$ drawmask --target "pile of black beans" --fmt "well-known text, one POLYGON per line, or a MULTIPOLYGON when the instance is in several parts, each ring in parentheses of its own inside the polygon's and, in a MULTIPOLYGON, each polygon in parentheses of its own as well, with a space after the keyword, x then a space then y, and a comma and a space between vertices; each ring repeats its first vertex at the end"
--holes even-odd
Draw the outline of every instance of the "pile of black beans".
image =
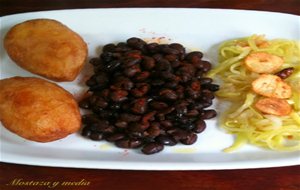
POLYGON ((89 87, 90 95, 78 103, 81 108, 92 110, 92 114, 84 115, 82 119, 83 125, 82 135, 96 141, 104 139, 107 141, 112 142, 118 147, 125 148, 140 148, 144 154, 153 154, 162 151, 165 145, 172 146, 178 143, 189 145, 195 143, 197 139, 196 133, 202 133, 206 127, 205 120, 216 116, 216 111, 207 108, 213 104, 214 92, 218 90, 219 86, 213 83, 212 79, 204 76, 211 68, 211 64, 207 61, 202 60, 203 53, 196 51, 187 53, 182 45, 177 43, 167 44, 147 43, 141 39, 134 37, 117 44, 108 44, 103 47, 103 52, 99 57, 90 59, 90 63, 94 66, 94 74, 88 79, 86 83, 89 87))

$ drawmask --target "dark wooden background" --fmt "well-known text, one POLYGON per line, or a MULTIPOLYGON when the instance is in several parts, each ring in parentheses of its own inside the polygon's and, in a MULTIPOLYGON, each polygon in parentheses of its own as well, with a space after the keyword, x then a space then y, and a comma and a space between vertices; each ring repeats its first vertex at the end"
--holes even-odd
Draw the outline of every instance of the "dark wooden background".
MULTIPOLYGON (((252 190, 300 190, 300 166, 284 167, 261 169, 256 169, 208 171, 130 171, 108 170, 75 169, 69 168, 58 168, 31 166, 1 163, 0 168, 0 189, 50 189, 50 188, 38 186, 36 187, 32 186, 28 187, 24 186, 10 186, 6 185, 17 179, 21 179, 25 181, 43 181, 47 182, 64 181, 79 181, 83 179, 91 183, 87 186, 72 186, 64 187, 58 186, 51 189, 73 189, 128 190, 149 190, 167 189, 170 190, 180 189, 187 190, 252 190)), ((64 9, 79 8, 105 8, 128 7, 182 7, 205 8, 219 8, 242 9, 271 11, 295 14, 300 16, 300 0, 160 0, 133 0, 129 1, 113 0, 0 0, 0 15, 2 16, 17 13, 34 11, 64 9)))

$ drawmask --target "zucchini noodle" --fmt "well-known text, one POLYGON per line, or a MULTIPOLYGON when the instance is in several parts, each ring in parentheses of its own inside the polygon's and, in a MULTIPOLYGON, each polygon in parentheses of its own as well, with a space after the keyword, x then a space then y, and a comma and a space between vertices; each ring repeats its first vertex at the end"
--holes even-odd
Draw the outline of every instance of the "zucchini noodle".
POLYGON ((300 150, 300 42, 290 40, 282 39, 267 40, 261 35, 251 35, 253 36, 226 41, 220 45, 219 52, 219 64, 208 73, 208 77, 213 77, 221 80, 220 90, 216 94, 219 98, 230 102, 230 108, 221 115, 220 121, 221 125, 227 132, 236 136, 235 140, 232 146, 223 150, 226 152, 231 152, 248 143, 264 148, 279 151, 295 151, 300 150), (283 59, 284 63, 281 67, 281 70, 290 67, 294 67, 294 73, 284 80, 292 87, 292 97, 286 100, 291 105, 293 110, 291 114, 284 116, 279 116, 264 114, 255 108, 254 104, 260 96, 252 91, 251 84, 254 80, 258 78, 259 74, 250 71, 243 65, 243 61, 249 54, 254 52, 264 52, 279 56, 283 59))

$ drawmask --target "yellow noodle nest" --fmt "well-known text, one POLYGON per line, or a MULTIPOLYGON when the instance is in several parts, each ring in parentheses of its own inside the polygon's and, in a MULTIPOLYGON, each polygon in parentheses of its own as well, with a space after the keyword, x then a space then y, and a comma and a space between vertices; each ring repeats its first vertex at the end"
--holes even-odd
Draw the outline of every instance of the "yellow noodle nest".
POLYGON ((219 64, 209 73, 208 77, 216 77, 222 80, 220 89, 217 94, 218 97, 231 103, 230 107, 221 117, 221 123, 223 128, 228 132, 236 135, 236 139, 233 145, 223 150, 229 152, 234 151, 245 143, 249 143, 261 147, 281 151, 293 151, 300 150, 300 43, 292 40, 281 39, 267 40, 263 36, 253 35, 253 36, 226 41, 220 46, 219 53, 219 64), (291 113, 285 116, 280 116, 265 114, 256 109, 254 105, 262 96, 254 92, 251 86, 252 82, 261 75, 246 68, 244 61, 249 54, 256 52, 263 52, 278 56, 282 58, 284 62, 279 70, 290 67, 294 68, 294 74, 283 80, 292 87, 292 93, 291 97, 286 99, 292 108, 291 113))

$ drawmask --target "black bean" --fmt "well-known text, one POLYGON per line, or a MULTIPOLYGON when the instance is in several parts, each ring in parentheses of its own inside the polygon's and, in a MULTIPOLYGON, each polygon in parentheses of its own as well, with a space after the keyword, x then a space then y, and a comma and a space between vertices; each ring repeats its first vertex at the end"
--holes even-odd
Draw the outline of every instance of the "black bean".
POLYGON ((159 93, 159 94, 163 99, 172 100, 176 100, 178 97, 175 91, 174 91, 170 89, 162 89, 159 93))
POLYGON ((99 110, 101 109, 97 110, 93 109, 92 111, 97 114, 99 115, 97 116, 103 119, 110 119, 114 116, 115 112, 111 110, 105 109, 104 111, 103 109, 99 110))
POLYGON ((163 59, 158 60, 156 66, 155 64, 155 69, 159 71, 171 71, 172 69, 170 62, 168 60, 161 58, 163 59))
POLYGON ((166 135, 161 135, 157 137, 156 140, 158 142, 161 144, 169 146, 173 146, 177 144, 177 142, 172 136, 166 135))
POLYGON ((150 75, 151 74, 147 71, 142 71, 144 72, 141 72, 136 75, 135 74, 134 80, 137 82, 142 82, 146 80, 150 75))
POLYGON ((90 100, 91 105, 92 104, 95 103, 95 102, 98 98, 99 97, 100 97, 107 101, 110 100, 110 90, 108 89, 102 89, 101 91, 97 93, 97 96, 96 93, 93 94, 90 100), (94 101, 92 101, 92 97, 94 100, 94 101), (94 95, 95 97, 95 98, 93 97, 94 95))
POLYGON ((203 77, 204 72, 202 70, 198 70, 197 72, 196 70, 195 77, 196 79, 201 80, 203 77))
POLYGON ((140 120, 141 118, 141 116, 127 113, 124 113, 120 114, 120 120, 123 121, 128 122, 126 123, 131 122, 136 122, 140 120))
POLYGON ((204 110, 201 114, 201 118, 204 119, 210 119, 214 117, 216 117, 217 113, 215 110, 209 109, 211 110, 204 110))
POLYGON ((186 139, 189 134, 189 132, 185 130, 177 128, 176 129, 172 129, 167 131, 168 135, 169 134, 177 141, 184 139, 186 139))
POLYGON ((157 114, 156 113, 156 117, 158 121, 162 121, 165 120, 165 114, 161 113, 157 114))
POLYGON ((130 131, 135 132, 142 132, 146 130, 150 125, 149 123, 142 123, 132 122, 131 124, 130 122, 129 129, 130 131))
POLYGON ((173 123, 169 120, 163 120, 165 121, 161 121, 160 124, 161 125, 163 129, 169 129, 173 127, 173 123))
POLYGON ((95 79, 95 77, 92 77, 86 81, 86 85, 90 87, 93 86, 97 85, 97 83, 95 79))
POLYGON ((189 133, 185 139, 181 139, 180 141, 182 144, 189 145, 194 144, 197 140, 197 135, 193 133, 189 133))
POLYGON ((99 97, 96 99, 97 100, 90 104, 94 104, 92 105, 95 106, 105 109, 103 108, 106 108, 108 104, 108 102, 106 102, 103 98, 99 97))
POLYGON ((114 47, 114 52, 124 52, 132 50, 130 49, 132 48, 128 47, 126 43, 120 42, 120 44, 119 42, 115 48, 114 47))
POLYGON ((203 77, 199 79, 202 86, 203 85, 205 84, 206 85, 212 83, 213 80, 211 78, 203 77))
POLYGON ((165 88, 176 89, 176 88, 178 84, 178 82, 176 81, 169 81, 171 82, 166 82, 164 85, 165 88))
POLYGON ((103 134, 99 132, 92 132, 89 137, 90 137, 90 139, 97 141, 98 141, 103 139, 103 134))
POLYGON ((105 86, 109 81, 107 74, 104 72, 99 72, 94 76, 95 78, 95 80, 98 85, 100 85, 105 86))
MULTIPOLYGON (((121 61, 119 60, 113 60, 104 65, 103 70, 109 72, 111 72, 119 68, 121 64, 121 61)), ((104 74, 100 75, 100 76, 104 76, 102 75, 104 74)))
POLYGON ((168 107, 159 111, 159 115, 160 114, 166 115, 174 111, 175 109, 175 107, 171 106, 168 107))
POLYGON ((129 131, 128 129, 127 134, 129 138, 138 139, 143 139, 144 138, 144 134, 145 132, 144 131, 140 132, 136 131, 129 131))
POLYGON ((108 127, 103 130, 104 135, 105 134, 108 134, 115 133, 116 129, 113 125, 109 125, 108 127))
POLYGON ((193 130, 195 133, 200 133, 204 131, 206 127, 206 124, 204 120, 200 119, 195 122, 195 128, 194 126, 193 130))
POLYGON ((129 57, 136 58, 141 58, 142 56, 142 52, 139 50, 130 50, 132 51, 128 51, 123 54, 125 58, 126 57, 129 58, 129 57))
POLYGON ((200 102, 204 109, 205 108, 206 108, 212 105, 213 102, 212 99, 210 99, 205 97, 201 97, 201 101, 200 102))
POLYGON ((217 116, 215 110, 204 109, 213 104, 214 92, 218 90, 219 86, 213 83, 211 78, 205 77, 205 73, 211 69, 211 64, 207 61, 202 60, 203 53, 199 52, 193 52, 186 54, 185 49, 182 45, 177 43, 167 44, 160 44, 154 43, 148 44, 138 37, 129 38, 126 43, 121 42, 116 45, 110 44, 104 46, 102 54, 97 58, 90 59, 90 63, 93 65, 95 74, 88 79, 86 83, 89 87, 90 96, 78 104, 82 107, 91 110, 94 114, 89 114, 82 117, 83 127, 81 134, 95 140, 99 140, 104 139, 111 142, 114 142, 116 146, 124 148, 137 148, 143 146, 142 152, 146 154, 152 154, 161 151, 165 145, 174 145, 179 141, 185 144, 193 144, 197 139, 196 133, 202 132, 206 126, 204 120, 217 116))
POLYGON ((101 64, 101 60, 98 58, 93 58, 91 59, 90 59, 89 63, 93 65, 93 66, 97 66, 101 64))
POLYGON ((167 54, 174 54, 175 55, 180 53, 178 50, 171 48, 168 46, 163 46, 165 47, 161 47, 160 50, 162 53, 167 54))
POLYGON ((152 101, 149 103, 152 108, 158 110, 164 109, 168 107, 168 104, 164 102, 158 101, 152 101))
POLYGON ((143 56, 142 62, 141 63, 142 67, 146 70, 150 70, 155 67, 155 59, 151 57, 147 56, 143 56))
POLYGON ((121 102, 127 99, 128 92, 124 90, 114 90, 116 91, 112 91, 110 94, 110 99, 115 102, 121 102))
POLYGON ((107 63, 113 60, 114 58, 113 57, 113 53, 111 52, 103 52, 100 57, 101 60, 105 63, 107 63))
POLYGON ((80 108, 87 109, 91 108, 90 107, 89 98, 90 97, 85 98, 78 103, 80 104, 78 104, 80 108))
POLYGON ((181 62, 177 60, 173 61, 170 61, 171 65, 172 68, 176 68, 182 65, 182 62, 181 62))
POLYGON ((89 137, 90 136, 92 132, 88 127, 84 127, 81 133, 83 135, 81 136, 89 137))
POLYGON ((185 59, 190 62, 193 63, 195 63, 200 62, 203 56, 203 53, 198 51, 193 51, 195 52, 191 52, 186 55, 185 59))
POLYGON ((117 79, 113 85, 116 89, 120 89, 119 88, 129 91, 127 90, 131 90, 134 86, 134 84, 129 78, 125 77, 121 77, 117 79))
POLYGON ((116 47, 115 44, 108 44, 104 46, 102 50, 104 52, 113 52, 116 47))
POLYGON ((153 79, 152 82, 152 86, 161 86, 166 82, 164 80, 158 79, 153 79))
POLYGON ((150 43, 146 45, 146 48, 148 51, 149 52, 152 54, 153 54, 157 53, 159 49, 158 50, 158 45, 160 44, 157 43, 150 43))
POLYGON ((143 153, 148 155, 152 154, 157 153, 163 150, 164 146, 162 144, 155 142, 151 142, 153 143, 149 143, 145 145, 142 149, 142 151, 143 153))
POLYGON ((142 141, 135 139, 120 139, 122 140, 117 140, 115 143, 116 146, 122 148, 135 148, 139 147, 142 143, 142 141))
POLYGON ((92 131, 96 131, 101 132, 105 131, 105 129, 109 127, 109 125, 108 121, 100 120, 98 121, 93 123, 89 125, 89 126, 92 131))
POLYGON ((87 124, 88 125, 93 123, 98 122, 100 121, 98 117, 97 119, 97 115, 93 114, 86 114, 88 115, 84 115, 82 116, 82 120, 83 124, 87 124))
POLYGON ((142 141, 137 139, 131 139, 129 143, 129 148, 137 148, 141 146, 142 145, 142 141))
POLYGON ((155 137, 159 135, 160 135, 160 127, 156 125, 152 125, 147 129, 146 133, 148 137, 155 137))
POLYGON ((138 98, 144 96, 149 90, 150 86, 146 83, 137 83, 136 86, 136 88, 135 88, 130 91, 131 95, 138 98))
POLYGON ((138 98, 140 99, 136 99, 132 101, 131 106, 132 104, 131 110, 133 113, 138 114, 142 114, 146 112, 147 110, 147 100, 144 98, 138 98))
POLYGON ((213 84, 203 84, 205 85, 201 85, 206 89, 210 89, 209 90, 214 92, 219 90, 219 85, 213 84))
POLYGON ((112 111, 117 111, 121 108, 121 104, 119 103, 112 103, 109 105, 109 109, 114 110, 112 111))
POLYGON ((132 77, 136 75, 137 73, 141 72, 141 71, 138 65, 133 65, 133 66, 126 68, 123 70, 123 74, 128 77, 132 77))
POLYGON ((141 62, 141 58, 137 58, 131 57, 129 58, 128 58, 124 60, 123 61, 122 66, 123 68, 127 68, 137 64, 141 62))
POLYGON ((189 120, 186 120, 188 121, 184 124, 180 124, 181 128, 182 128, 189 131, 195 128, 195 124, 193 123, 189 120))
POLYGON ((196 109, 192 109, 190 110, 184 115, 190 118, 191 117, 195 117, 199 115, 199 111, 196 109))
MULTIPOLYGON (((169 54, 163 57, 165 58, 165 59, 171 62, 178 61, 178 56, 174 54, 169 54)), ((173 67, 172 64, 171 66, 173 67)))
POLYGON ((129 142, 130 143, 129 141, 131 140, 127 139, 122 139, 117 141, 116 140, 115 144, 117 147, 124 148, 129 148, 130 146, 129 142))
POLYGON ((203 90, 202 90, 201 94, 202 96, 207 98, 208 99, 214 99, 215 97, 213 92, 209 90, 205 89, 203 90))
POLYGON ((199 98, 201 94, 199 90, 195 90, 189 87, 188 88, 187 86, 186 91, 187 96, 193 99, 198 99, 199 98))
POLYGON ((118 128, 126 128, 128 125, 128 123, 124 121, 119 121, 115 123, 115 126, 118 128))
POLYGON ((276 75, 283 79, 285 79, 289 77, 294 71, 294 68, 292 67, 288 67, 290 68, 286 68, 274 74, 276 75))
POLYGON ((131 47, 139 50, 143 49, 146 44, 147 43, 142 40, 142 39, 134 37, 132 38, 130 38, 127 40, 127 44, 131 47))
POLYGON ((125 135, 122 133, 114 133, 116 134, 111 134, 106 136, 105 139, 106 140, 110 142, 114 142, 125 138, 125 135))
POLYGON ((212 67, 210 62, 206 61, 202 61, 202 68, 203 72, 208 72, 211 68, 212 67))
POLYGON ((171 43, 169 46, 169 47, 177 50, 178 51, 180 52, 178 53, 185 54, 185 49, 181 44, 177 43, 171 43))

